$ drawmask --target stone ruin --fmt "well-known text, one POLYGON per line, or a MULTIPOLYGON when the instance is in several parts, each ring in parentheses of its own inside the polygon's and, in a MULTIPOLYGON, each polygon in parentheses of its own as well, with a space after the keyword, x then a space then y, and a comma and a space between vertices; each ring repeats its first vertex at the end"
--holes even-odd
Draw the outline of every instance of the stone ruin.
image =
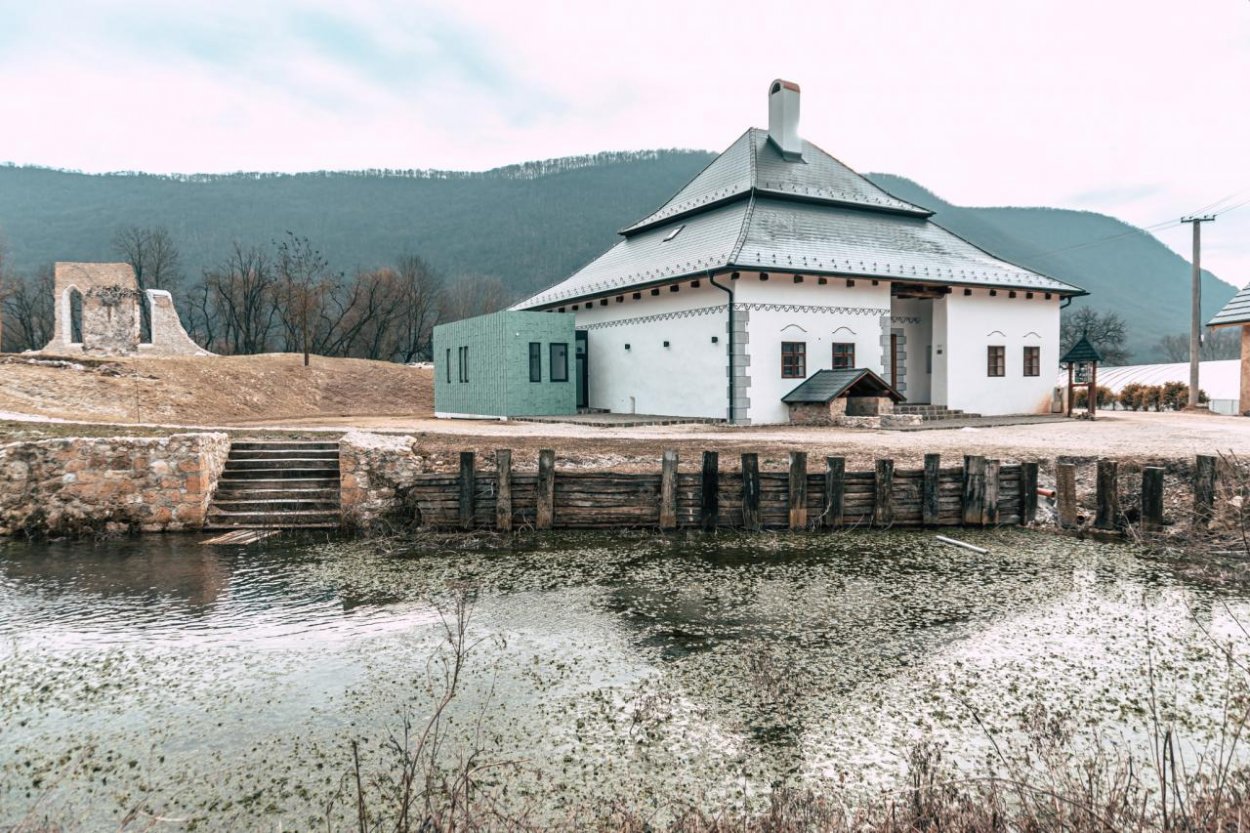
POLYGON ((160 356, 206 356, 213 355, 193 342, 183 328, 169 292, 162 290, 139 291, 133 268, 127 263, 88 263, 56 262, 54 272, 54 336, 40 353, 68 356, 78 352, 106 356, 149 355, 160 356), (142 340, 142 304, 146 303, 150 314, 150 341, 142 340))

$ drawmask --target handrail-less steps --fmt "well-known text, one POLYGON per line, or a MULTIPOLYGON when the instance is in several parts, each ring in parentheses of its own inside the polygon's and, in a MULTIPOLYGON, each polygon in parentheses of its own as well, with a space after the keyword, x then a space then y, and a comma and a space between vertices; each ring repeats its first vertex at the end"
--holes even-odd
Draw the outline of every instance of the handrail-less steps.
POLYGON ((228 458, 212 499, 206 521, 205 529, 331 529, 340 526, 340 491, 338 442, 242 441, 232 443, 228 458))

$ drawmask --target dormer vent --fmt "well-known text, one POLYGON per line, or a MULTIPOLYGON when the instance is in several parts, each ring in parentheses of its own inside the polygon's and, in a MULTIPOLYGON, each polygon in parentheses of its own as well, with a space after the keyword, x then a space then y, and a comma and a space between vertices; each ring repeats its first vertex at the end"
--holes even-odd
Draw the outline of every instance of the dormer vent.
POLYGON ((787 161, 802 161, 802 142, 798 134, 798 129, 800 110, 800 87, 794 82, 777 79, 770 84, 769 101, 769 137, 787 161))

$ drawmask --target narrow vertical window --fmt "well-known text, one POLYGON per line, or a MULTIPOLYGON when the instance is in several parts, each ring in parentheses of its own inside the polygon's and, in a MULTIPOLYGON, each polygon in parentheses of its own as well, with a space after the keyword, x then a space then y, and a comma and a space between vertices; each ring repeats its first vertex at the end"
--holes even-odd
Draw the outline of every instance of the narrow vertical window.
POLYGON ((806 378, 805 368, 806 346, 805 342, 782 342, 781 365, 781 372, 782 378, 806 378))
POLYGON ((1027 377, 1031 376, 1035 377, 1040 375, 1040 346, 1025 346, 1023 349, 1023 375, 1027 377))
POLYGON ((529 342, 529 378, 531 382, 541 382, 542 377, 541 368, 541 342, 529 342))
POLYGON ((992 345, 987 347, 987 376, 992 377, 1005 377, 1005 346, 997 345, 992 345))
POLYGON ((553 382, 568 382, 568 343, 553 343, 549 345, 550 354, 549 361, 549 379, 553 382))
POLYGON ((451 348, 446 348, 445 374, 447 383, 451 383, 451 348))
POLYGON ((469 381, 468 346, 461 346, 458 351, 459 379, 460 383, 466 383, 469 381))
POLYGON ((851 369, 855 367, 855 343, 834 343, 832 346, 832 369, 836 370, 845 369, 851 369))

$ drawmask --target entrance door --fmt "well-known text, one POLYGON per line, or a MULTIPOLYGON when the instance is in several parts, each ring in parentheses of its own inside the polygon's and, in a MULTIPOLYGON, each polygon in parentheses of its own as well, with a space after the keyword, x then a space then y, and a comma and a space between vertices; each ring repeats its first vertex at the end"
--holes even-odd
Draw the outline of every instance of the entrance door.
POLYGON ((898 361, 898 345, 899 335, 893 333, 890 335, 889 348, 889 382, 891 386, 897 389, 900 375, 898 361))
POLYGON ((575 346, 576 396, 577 408, 582 409, 588 408, 588 348, 587 331, 580 330, 575 332, 575 346))

